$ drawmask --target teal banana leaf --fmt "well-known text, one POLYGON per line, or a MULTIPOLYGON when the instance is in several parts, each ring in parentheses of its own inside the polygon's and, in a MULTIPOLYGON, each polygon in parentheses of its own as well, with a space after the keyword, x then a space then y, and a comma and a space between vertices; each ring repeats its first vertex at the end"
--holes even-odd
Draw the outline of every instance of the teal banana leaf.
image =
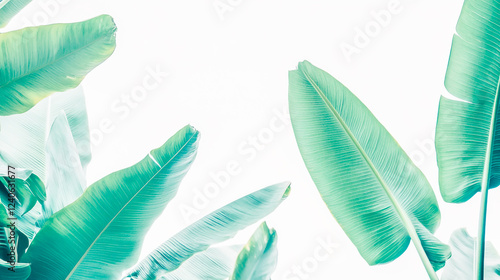
MULTIPOLYGON (((14 216, 17 229, 29 238, 29 240, 32 240, 39 229, 40 228, 35 225, 41 214, 41 208, 39 204, 32 205, 37 202, 32 195, 26 192, 25 183, 19 182, 16 185, 17 193, 20 197, 19 198, 9 199, 8 192, 5 191, 4 187, 4 183, 0 183, 0 205, 8 212, 0 214, 0 217, 5 218, 5 214, 9 218, 14 216), (8 209, 13 209, 12 202, 14 202, 15 208, 13 212, 8 209), (21 194, 20 190, 24 190, 22 195, 21 194), (24 198, 21 196, 27 196, 29 197, 24 198)), ((6 224, 10 224, 9 219, 6 224)))
POLYGON ((224 280, 228 278, 234 268, 234 262, 242 246, 236 246, 218 247, 214 247, 210 248, 205 251, 196 254, 184 262, 180 267, 173 271, 164 274, 158 277, 159 280, 184 280, 188 279, 197 280, 224 280))
POLYGON ((433 279, 437 278, 434 271, 441 268, 450 255, 448 246, 438 241, 432 234, 437 228, 440 222, 440 213, 434 192, 422 172, 416 167, 394 139, 357 97, 338 81, 327 73, 306 61, 299 63, 298 69, 289 73, 289 106, 294 133, 302 156, 308 170, 328 208, 366 261, 371 265, 390 262, 400 256, 408 247, 410 240, 414 243, 429 275, 433 279))
POLYGON ((4 1, 0 1, 0 28, 1 28, 7 25, 7 24, 11 19, 13 17, 27 5, 33 0, 2 0, 4 1))
POLYGON ((80 162, 76 144, 73 138, 68 121, 64 112, 60 112, 52 125, 47 141, 46 147, 48 175, 46 187, 47 189, 47 199, 43 204, 43 210, 42 215, 38 222, 38 226, 42 227, 45 222, 51 215, 67 206, 80 197, 85 188, 85 176, 80 162))
POLYGON ((60 24, 27 28, 20 30, 0 34, 0 66, 0 116, 24 113, 44 98, 55 92, 62 92, 77 87, 85 76, 89 72, 109 57, 115 49, 115 34, 116 26, 110 16, 104 15, 80 23, 60 24))
POLYGON ((439 180, 442 197, 447 202, 460 203, 468 200, 477 193, 481 191, 481 197, 478 239, 476 254, 477 279, 483 279, 486 219, 488 196, 488 190, 500 186, 500 138, 497 130, 500 129, 499 107, 500 73, 500 31, 498 27, 500 23, 500 2, 492 0, 465 0, 456 28, 456 33, 453 38, 452 46, 445 81, 446 90, 456 99, 441 96, 436 131, 436 148, 439 171, 439 180))
POLYGON ((19 280, 23 280, 28 279, 31 273, 31 269, 30 264, 24 263, 17 263, 15 266, 14 271, 9 270, 12 266, 7 262, 0 260, 0 279, 19 280))
POLYGON ((500 139, 497 133, 499 118, 498 94, 500 73, 500 31, 497 26, 500 22, 500 5, 497 1, 489 0, 466 0, 456 28, 457 33, 453 38, 450 57, 445 80, 447 91, 460 100, 454 100, 441 96, 439 110, 436 133, 436 148, 439 171, 439 179, 442 197, 445 201, 458 203, 468 201, 475 193, 500 186, 500 139))
POLYGON ((28 238, 20 232, 16 231, 15 241, 15 245, 16 249, 12 252, 10 248, 14 245, 9 242, 8 236, 10 236, 10 229, 6 228, 0 228, 0 279, 27 279, 31 272, 30 264, 16 262, 24 253, 29 244, 28 238), (14 262, 14 271, 9 270, 12 266, 10 261, 14 262), (11 255, 13 259, 10 258, 11 255), (13 257, 12 253, 14 253, 13 257))
POLYGON ((239 231, 256 222, 274 211, 288 195, 290 190, 290 182, 285 182, 262 189, 237 200, 213 212, 197 221, 175 235, 160 246, 139 263, 134 269, 130 271, 127 277, 130 279, 154 279, 160 275, 176 270, 181 264, 190 258, 195 254, 205 250, 214 244, 219 243, 231 238, 239 231))
MULTIPOLYGON (((474 279, 474 255, 475 239, 469 236, 469 235, 465 229, 459 229, 453 233, 450 239, 450 244, 452 252, 452 256, 443 269, 441 280, 467 280, 474 279)), ((491 243, 487 241, 486 246, 485 267, 484 278, 490 280, 496 280, 500 279, 500 257, 491 243)))
POLYGON ((0 222, 2 225, 5 221, 5 216, 10 217, 13 213, 17 220, 16 225, 20 231, 26 235, 31 240, 38 229, 36 226, 36 221, 40 214, 40 206, 37 202, 43 203, 46 197, 44 185, 38 177, 29 170, 18 168, 15 169, 15 175, 8 173, 7 165, 0 155, 0 168, 1 172, 8 176, 10 175, 14 175, 15 179, 0 176, 0 200, 2 205, 2 209, 0 212, 0 222), (1 211, 8 208, 14 210, 7 213, 1 211), (9 193, 15 194, 15 197, 9 197, 9 193))
MULTIPOLYGON (((6 261, 10 261, 9 257, 8 257, 11 251, 11 245, 9 242, 9 237, 11 232, 11 228, 5 227, 0 229, 0 259, 6 261)), ((27 236, 16 230, 15 235, 15 239, 16 249, 14 252, 16 255, 16 259, 18 259, 25 253, 27 248, 29 245, 29 241, 27 236)))
MULTIPOLYGON (((0 153, 6 162, 17 168, 26 168, 33 171, 43 182, 47 181, 46 175, 47 165, 47 161, 45 152, 47 139, 52 125, 55 119, 62 111, 66 114, 74 140, 77 146, 80 162, 84 171, 91 159, 91 146, 88 119, 86 111, 85 98, 82 88, 78 87, 77 89, 54 94, 39 103, 26 113, 4 117, 0 117, 1 124, 0 137, 0 153)), ((76 163, 77 159, 71 158, 76 163)))
POLYGON ((265 221, 255 232, 249 241, 239 254, 236 261, 235 270, 229 280, 270 280, 272 274, 276 269, 278 257, 277 242, 277 235, 275 229, 269 229, 265 221))
POLYGON ((17 168, 7 163, 3 158, 0 153, 0 178, 4 178, 4 181, 8 181, 8 178, 13 178, 16 180, 20 180, 24 182, 24 183, 29 189, 41 204, 46 198, 45 187, 43 183, 31 170, 29 170, 17 167, 17 168))
POLYGON ((0 228, 9 226, 9 221, 8 219, 9 217, 6 206, 1 202, 4 200, 0 201, 0 228))
POLYGON ((191 165, 195 157, 200 133, 190 126, 186 126, 169 139, 162 147, 153 150, 141 161, 133 166, 113 173, 91 185, 78 200, 52 215, 35 237, 28 250, 20 261, 31 264, 32 272, 30 279, 117 279, 124 270, 132 266, 138 259, 144 235, 154 221, 161 213, 167 204, 175 195, 182 179, 191 165))

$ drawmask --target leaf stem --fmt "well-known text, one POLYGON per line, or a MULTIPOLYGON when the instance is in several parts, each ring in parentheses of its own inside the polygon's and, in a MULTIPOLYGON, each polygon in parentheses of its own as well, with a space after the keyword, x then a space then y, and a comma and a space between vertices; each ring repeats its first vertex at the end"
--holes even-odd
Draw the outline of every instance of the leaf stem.
POLYGON ((484 261, 485 239, 486 218, 487 212, 488 186, 487 183, 484 185, 486 186, 485 190, 482 190, 480 212, 478 230, 478 235, 475 253, 476 253, 475 258, 475 262, 476 280, 484 280, 484 261))
POLYGON ((415 237, 417 238, 412 237, 410 233, 410 236, 416 248, 419 255, 428 275, 431 280, 439 280, 439 279, 436 273, 425 252, 418 236, 415 237))
POLYGON ((493 148, 493 142, 495 139, 498 104, 499 100, 500 78, 497 84, 497 88, 492 110, 491 115, 490 126, 483 170, 483 174, 481 186, 481 198, 480 213, 478 227, 478 235, 477 244, 475 252, 475 272, 476 276, 475 279, 480 280, 484 280, 484 262, 485 240, 485 236, 487 208, 488 193, 491 169, 493 148))

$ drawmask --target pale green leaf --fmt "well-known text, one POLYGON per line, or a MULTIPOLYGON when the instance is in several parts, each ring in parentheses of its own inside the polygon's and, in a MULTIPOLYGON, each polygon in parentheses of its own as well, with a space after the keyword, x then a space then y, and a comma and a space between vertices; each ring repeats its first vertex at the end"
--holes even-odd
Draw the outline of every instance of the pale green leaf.
POLYGON ((440 214, 437 201, 432 188, 423 174, 414 164, 393 138, 359 99, 337 80, 325 72, 306 61, 299 64, 298 69, 289 73, 289 99, 292 124, 299 148, 308 170, 328 208, 366 261, 371 265, 390 262, 400 256, 407 248, 411 239, 415 244, 429 274, 433 279, 437 278, 433 270, 441 268, 450 254, 448 247, 437 240, 432 235, 440 223, 440 214))
MULTIPOLYGON (((66 114, 73 137, 78 150, 80 163, 84 171, 91 159, 91 146, 87 113, 86 112, 85 97, 82 88, 78 87, 77 89, 55 94, 45 99, 38 104, 26 113, 4 117, 0 117, 1 124, 0 137, 0 153, 5 160, 7 162, 16 168, 26 168, 33 171, 33 173, 39 176, 42 181, 46 182, 47 159, 45 154, 46 144, 50 129, 55 119, 62 111, 66 114)), ((71 157, 70 160, 77 162, 79 159, 71 157)))
POLYGON ((256 222, 274 211, 288 195, 290 190, 290 182, 285 182, 262 189, 237 200, 213 212, 197 221, 175 235, 160 246, 139 263, 127 276, 132 279, 154 279, 158 276, 177 269, 181 264, 197 253, 205 250, 214 244, 219 243, 231 238, 239 231, 256 222))
MULTIPOLYGON (((451 237, 450 242, 452 257, 447 263, 443 270, 441 280, 467 280, 474 279, 474 249, 476 240, 470 236, 465 229, 459 229, 454 232, 451 237)), ((485 266, 484 275, 485 279, 491 280, 500 279, 500 257, 491 243, 487 241, 486 246, 485 266)))
POLYGON ((484 263, 485 235, 488 195, 488 190, 500 186, 500 139, 499 135, 500 125, 499 111, 500 89, 500 32, 498 27, 500 23, 500 3, 495 0, 465 0, 453 40, 445 81, 445 86, 454 99, 441 96, 436 132, 436 148, 439 171, 439 180, 442 197, 447 202, 459 203, 467 201, 477 193, 481 191, 480 213, 478 229, 478 244, 476 252, 476 279, 483 279, 484 263))
POLYGON ((1 1, 0 2, 0 28, 4 27, 11 19, 13 17, 27 5, 33 0, 3 0, 1 1))
POLYGON ((454 100, 441 96, 436 133, 436 147, 439 170, 439 182, 443 199, 448 202, 465 202, 481 190, 484 180, 485 189, 497 187, 500 183, 500 139, 496 131, 500 128, 498 115, 499 111, 500 46, 500 5, 497 1, 489 0, 466 0, 464 4, 456 29, 457 34, 453 38, 453 42, 448 66, 446 74, 445 85, 450 94, 461 100, 454 100))
POLYGON ((159 276, 157 279, 162 280, 184 280, 188 279, 197 280, 224 280, 228 278, 234 268, 234 261, 238 254, 238 253, 242 246, 234 245, 236 246, 218 247, 213 247, 196 254, 187 260, 177 269, 159 276))
POLYGON ((272 274, 276 268, 278 259, 277 242, 277 235, 275 229, 269 229, 265 221, 255 232, 249 241, 239 254, 236 261, 235 270, 229 280, 270 280, 272 274))
POLYGON ((85 188, 85 176, 80 162, 76 145, 72 135, 68 121, 64 112, 60 112, 52 124, 48 138, 46 147, 48 176, 46 185, 47 193, 47 200, 42 204, 43 208, 42 216, 38 222, 38 226, 42 227, 46 220, 53 214, 76 200, 83 192, 85 188))
POLYGON ((44 98, 55 92, 62 92, 77 87, 85 76, 89 72, 109 57, 115 49, 115 34, 116 26, 110 16, 104 15, 80 23, 60 24, 27 28, 20 30, 0 34, 0 92, 0 115, 8 115, 24 113, 44 98))
POLYGON ((193 162, 198 145, 199 133, 192 127, 186 126, 169 139, 163 146, 150 152, 142 161, 128 168, 112 173, 90 186, 78 200, 54 214, 38 233, 21 261, 31 263, 32 273, 29 279, 114 279, 120 276, 122 271, 132 266, 138 259, 142 242, 145 234, 153 222, 161 213, 167 204, 175 195, 182 179, 193 162))

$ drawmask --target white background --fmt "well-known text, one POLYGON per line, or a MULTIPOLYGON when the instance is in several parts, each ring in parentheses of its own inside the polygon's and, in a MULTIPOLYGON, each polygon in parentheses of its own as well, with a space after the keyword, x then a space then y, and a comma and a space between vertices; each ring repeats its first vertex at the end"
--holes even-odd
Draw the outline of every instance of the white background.
MULTIPOLYGON (((246 1, 232 0, 232 10, 220 14, 214 8, 215 1, 159 1, 35 0, 12 21, 7 30, 47 23, 80 21, 105 13, 113 16, 118 27, 116 51, 111 58, 92 72, 83 83, 87 98, 87 105, 94 142, 92 163, 89 167, 88 180, 93 182, 111 172, 131 165, 143 158, 150 150, 159 146, 184 125, 190 123, 203 133, 198 158, 181 186, 178 194, 152 228, 144 241, 143 256, 191 222, 235 199, 267 185, 286 180, 292 181, 292 195, 266 220, 278 231, 280 258, 274 279, 427 279, 426 273, 412 245, 399 259, 389 264, 370 267, 365 263, 324 205, 301 159, 289 121, 275 122, 287 107, 287 71, 295 68, 298 62, 306 59, 335 76, 353 91, 372 111, 425 173, 436 191, 442 212, 442 223, 436 235, 446 243, 454 229, 465 227, 475 236, 478 211, 478 196, 463 205, 444 204, 439 194, 433 139, 439 96, 445 93, 443 82, 454 29, 463 1, 400 0, 398 9, 383 28, 373 27, 374 14, 387 9, 391 0, 325 1, 246 1), (194 207, 193 200, 213 179, 210 174, 224 172, 227 162, 239 162, 240 174, 230 177, 230 184, 215 195, 188 217, 181 212, 182 207, 194 207), (116 105, 124 110, 122 98, 131 97, 149 75, 148 68, 170 74, 162 78, 155 88, 147 91, 127 114, 112 108, 116 105), (345 43, 354 46, 357 28, 362 29, 374 28, 369 41, 351 56, 346 56, 340 47, 345 43), (319 240, 333 239, 337 247, 324 259, 314 259, 314 251, 321 247, 319 240), (258 151, 247 142, 252 138, 269 134, 270 128, 275 128, 258 151), (301 276, 292 272, 293 266, 308 271, 301 276), (102 121, 112 124, 104 132, 100 126, 102 121), (249 148, 255 151, 255 157, 250 157, 249 148)), ((497 221, 500 195, 494 190, 490 197, 488 238, 500 247, 500 228, 497 221)), ((249 238, 257 224, 237 236, 234 242, 243 243, 249 238)))

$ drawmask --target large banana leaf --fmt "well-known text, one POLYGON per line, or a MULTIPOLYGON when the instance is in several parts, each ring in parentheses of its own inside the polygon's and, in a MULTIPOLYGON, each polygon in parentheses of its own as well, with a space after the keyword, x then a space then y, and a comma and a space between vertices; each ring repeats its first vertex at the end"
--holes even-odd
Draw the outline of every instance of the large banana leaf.
POLYGON ((78 200, 54 214, 38 233, 21 261, 27 263, 31 263, 32 273, 29 279, 116 279, 121 275, 122 271, 130 267, 137 261, 143 237, 153 222, 161 213, 167 204, 175 195, 181 181, 195 158, 200 133, 190 126, 186 126, 169 139, 163 146, 150 152, 143 160, 131 167, 112 173, 90 186, 78 200))
POLYGON ((3 0, 1 1, 0 2, 0 28, 4 27, 10 20, 15 15, 28 4, 33 0, 3 0))
MULTIPOLYGON (((85 171, 87 166, 91 159, 91 154, 89 128, 84 95, 82 88, 78 87, 77 89, 54 94, 39 103, 26 113, 4 117, 0 117, 1 124, 0 137, 0 154, 7 162, 17 168, 22 167, 31 170, 45 182, 46 182, 47 159, 45 154, 46 142, 51 127, 56 117, 63 111, 66 115, 78 152, 83 170, 85 171)), ((73 157, 71 160, 77 161, 73 157)))
POLYGON ((254 223, 274 211, 288 195, 290 190, 290 182, 285 182, 262 189, 237 200, 215 211, 199 220, 178 233, 160 246, 143 260, 126 276, 133 279, 153 279, 167 272, 174 271, 184 262, 197 253, 205 250, 214 244, 222 242, 232 237, 239 231, 254 223))
POLYGON ((59 116, 55 119, 52 125, 47 142, 46 150, 48 159, 47 168, 49 173, 46 186, 47 190, 47 199, 43 204, 43 210, 41 218, 38 222, 38 226, 42 227, 45 222, 53 214, 73 202, 81 196, 85 188, 85 176, 80 162, 76 144, 73 138, 68 121, 64 112, 60 112, 59 116))
POLYGON ((186 260, 180 267, 173 271, 161 275, 156 279, 163 280, 184 280, 188 279, 197 280, 203 280, 207 279, 214 280, 224 280, 228 278, 234 268, 234 261, 238 254, 238 253, 242 246, 234 245, 235 246, 219 247, 214 247, 210 248, 205 251, 196 254, 192 257, 186 260))
POLYGON ((482 192, 481 201, 477 253, 476 258, 477 278, 482 280, 485 239, 485 226, 488 195, 488 190, 500 186, 500 139, 498 133, 499 127, 500 53, 500 3, 495 0, 466 0, 456 27, 457 34, 453 37, 451 52, 445 80, 445 85, 450 94, 459 100, 454 100, 441 96, 436 132, 436 147, 439 172, 439 184, 444 201, 458 203, 467 201, 478 192, 482 192))
POLYGON ((418 169, 387 131, 357 97, 338 81, 325 72, 306 61, 299 64, 298 69, 289 73, 289 105, 294 132, 303 159, 323 199, 333 215, 364 258, 371 265, 390 262, 400 256, 407 248, 411 239, 415 244, 429 274, 434 279, 438 278, 433 271, 442 267, 449 256, 449 249, 432 235, 440 223, 440 214, 437 202, 432 189, 422 172, 418 169))
POLYGON ((229 280, 270 280, 272 274, 276 268, 278 258, 277 243, 277 235, 275 229, 269 229, 265 221, 255 232, 249 241, 240 253, 237 259, 235 269, 229 280))
POLYGON ((55 92, 61 92, 78 86, 85 76, 89 72, 109 57, 115 49, 115 34, 116 26, 110 16, 104 15, 80 23, 62 24, 26 28, 21 30, 0 34, 0 96, 0 115, 20 114, 27 111, 42 99, 55 92))
POLYGON ((443 199, 448 202, 464 202, 468 200, 479 191, 497 187, 500 183, 500 140, 497 135, 498 123, 498 98, 500 71, 500 31, 497 26, 500 22, 500 5, 497 1, 489 0, 485 1, 467 0, 464 4, 461 15, 456 28, 457 33, 454 37, 445 82, 445 86, 450 93, 461 100, 452 100, 443 96, 440 100, 439 113, 436 132, 436 147, 439 170, 439 181, 443 199))
MULTIPOLYGON (((475 240, 467 233, 465 229, 459 229, 453 233, 450 239, 450 243, 452 254, 451 258, 443 269, 441 280, 467 280, 474 279, 474 254, 475 240)), ((485 254, 486 252, 485 260, 486 264, 485 265, 484 278, 490 280, 496 280, 500 279, 500 257, 491 243, 487 241, 485 248, 485 254)))

